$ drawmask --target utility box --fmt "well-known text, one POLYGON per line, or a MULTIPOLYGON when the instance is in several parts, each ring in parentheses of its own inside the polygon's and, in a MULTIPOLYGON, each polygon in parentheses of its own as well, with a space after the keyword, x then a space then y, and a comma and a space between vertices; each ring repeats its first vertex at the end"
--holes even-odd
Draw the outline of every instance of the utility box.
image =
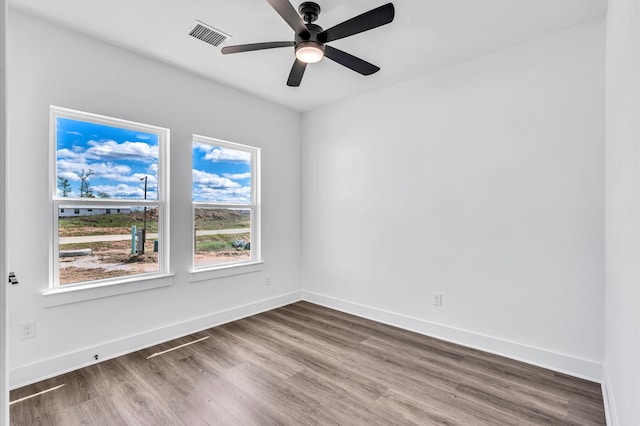
POLYGON ((143 230, 140 230, 136 232, 136 250, 137 254, 144 254, 144 234, 143 230))

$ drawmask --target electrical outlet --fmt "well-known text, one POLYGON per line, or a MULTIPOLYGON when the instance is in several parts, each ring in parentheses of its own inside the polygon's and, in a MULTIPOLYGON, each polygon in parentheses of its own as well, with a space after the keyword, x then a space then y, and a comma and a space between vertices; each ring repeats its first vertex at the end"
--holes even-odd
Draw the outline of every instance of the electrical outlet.
POLYGON ((442 293, 438 292, 433 292, 433 305, 438 306, 442 306, 442 293))
POLYGON ((270 286, 271 284, 271 275, 266 275, 265 278, 265 284, 266 286, 270 286))
POLYGON ((35 321, 28 321, 30 322, 22 323, 20 325, 20 336, 21 340, 30 339, 30 338, 34 338, 36 334, 36 326, 35 321))

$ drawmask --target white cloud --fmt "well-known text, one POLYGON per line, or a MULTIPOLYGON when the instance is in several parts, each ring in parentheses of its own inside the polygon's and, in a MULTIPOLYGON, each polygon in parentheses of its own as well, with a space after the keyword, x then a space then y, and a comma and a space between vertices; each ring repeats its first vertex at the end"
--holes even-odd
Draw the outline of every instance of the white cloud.
POLYGON ((94 172, 94 176, 96 177, 119 181, 127 181, 131 173, 131 169, 129 166, 109 163, 99 163, 95 164, 91 164, 91 168, 94 172))
POLYGON ((213 149, 214 148, 210 145, 197 142, 194 142, 194 148, 195 148, 206 153, 213 149))
POLYGON ((92 178, 104 178, 114 180, 123 181, 130 180, 131 168, 125 165, 109 163, 87 163, 85 159, 79 157, 77 161, 73 161, 61 159, 57 160, 58 174, 60 176, 64 176, 71 180, 79 181, 77 173, 83 169, 87 172, 90 168, 93 172, 92 178), (71 177, 72 173, 75 177, 71 177))
POLYGON ((146 134, 138 134, 137 133, 136 138, 142 140, 147 140, 151 139, 151 136, 146 134))
POLYGON ((221 177, 216 174, 204 172, 193 168, 192 177, 193 175, 193 182, 197 185, 201 186, 215 189, 228 188, 237 188, 241 186, 239 184, 225 177, 221 177))
POLYGON ((73 151, 65 148, 57 150, 56 154, 58 159, 77 159, 85 157, 75 149, 75 146, 73 151))
POLYGON ((133 183, 138 182, 143 188, 144 184, 144 177, 147 176, 147 183, 148 187, 155 186, 157 185, 157 178, 155 175, 151 175, 142 173, 134 173, 134 174, 123 176, 116 180, 123 182, 129 182, 133 183))
POLYGON ((66 131, 65 133, 78 136, 82 136, 82 133, 75 131, 66 131))
POLYGON ((250 172, 246 172, 246 173, 237 174, 225 173, 222 175, 225 177, 231 179, 237 180, 249 178, 251 177, 251 173, 250 172))
POLYGON ((232 203, 249 203, 251 199, 251 191, 249 187, 231 188, 215 188, 199 186, 193 189, 193 196, 194 200, 203 201, 210 201, 232 203))
POLYGON ((68 179, 70 181, 80 181, 79 177, 78 177, 77 173, 68 171, 66 172, 58 172, 58 176, 61 177, 68 179))
MULTIPOLYGON (((64 159, 58 159, 57 164, 58 175, 64 174, 68 174, 72 173, 77 175, 77 172, 84 168, 86 171, 89 167, 88 164, 82 159, 77 160, 75 159, 70 160, 64 159)), ((72 180, 77 180, 76 178, 72 180)), ((67 178, 71 179, 70 177, 67 178)))
POLYGON ((248 186, 242 186, 238 183, 233 181, 226 176, 222 177, 216 174, 209 173, 194 169, 193 172, 193 178, 194 186, 192 195, 194 200, 201 201, 209 201, 235 203, 248 203, 251 199, 251 188, 248 186))
POLYGON ((145 161, 155 161, 158 157, 158 146, 142 142, 132 142, 126 141, 121 143, 111 140, 99 142, 92 140, 87 143, 91 147, 86 150, 87 158, 104 160, 113 159, 121 159, 145 161))
MULTIPOLYGON (((108 194, 114 198, 137 198, 142 199, 144 196, 144 191, 142 187, 140 187, 124 184, 119 184, 117 185, 100 185, 92 187, 94 194, 100 192, 104 192, 108 194)), ((148 198, 152 198, 148 192, 148 198)))
POLYGON ((249 163, 251 159, 251 155, 249 152, 232 149, 221 147, 217 147, 199 143, 194 143, 194 146, 199 150, 204 152, 205 154, 203 158, 206 160, 210 160, 214 162, 219 161, 223 161, 242 162, 249 163))

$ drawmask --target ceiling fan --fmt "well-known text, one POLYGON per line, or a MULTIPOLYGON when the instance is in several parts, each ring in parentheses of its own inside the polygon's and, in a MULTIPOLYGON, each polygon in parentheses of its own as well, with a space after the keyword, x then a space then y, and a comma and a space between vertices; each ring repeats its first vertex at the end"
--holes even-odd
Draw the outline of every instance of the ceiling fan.
POLYGON ((363 75, 370 75, 376 72, 381 68, 343 51, 326 45, 326 43, 367 31, 392 22, 395 14, 394 6, 390 3, 371 10, 325 30, 314 23, 320 14, 320 6, 314 2, 303 2, 299 7, 299 15, 288 0, 266 0, 295 32, 294 40, 290 41, 268 42, 223 47, 221 53, 226 54, 285 47, 294 47, 296 58, 287 81, 287 86, 298 87, 304 74, 307 64, 317 62, 326 57, 346 67, 363 75))

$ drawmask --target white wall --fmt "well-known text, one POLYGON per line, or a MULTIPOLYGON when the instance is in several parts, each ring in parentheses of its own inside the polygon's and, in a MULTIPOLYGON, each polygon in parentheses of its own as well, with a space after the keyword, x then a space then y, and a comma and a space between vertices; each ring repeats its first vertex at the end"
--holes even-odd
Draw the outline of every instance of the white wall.
POLYGON ((607 16, 606 97, 606 231, 606 306, 605 383, 609 401, 610 415, 613 425, 640 425, 640 272, 639 268, 640 252, 640 29, 639 5, 637 0, 609 0, 607 16))
POLYGON ((303 267, 304 297, 317 302, 462 343, 592 379, 600 380, 604 333, 604 24, 598 21, 303 115, 303 170, 303 267), (443 307, 432 306, 432 292, 443 292, 443 307))
MULTIPOLYGON (((6 143, 7 138, 6 117, 6 74, 5 70, 6 58, 6 27, 7 5, 5 0, 0 0, 0 280, 4 280, 8 273, 6 265, 7 260, 6 227, 6 143)), ((0 426, 9 424, 8 389, 6 334, 7 311, 6 306, 6 284, 0 286, 0 411, 0 426)))
POLYGON ((8 53, 10 94, 9 99, 9 156, 11 187, 8 194, 10 228, 8 233, 11 266, 21 283, 9 289, 9 336, 11 385, 15 386, 91 362, 95 352, 104 358, 237 317, 299 299, 300 293, 301 209, 300 164, 300 114, 188 74, 174 68, 60 28, 11 9, 9 13, 8 53), (50 280, 48 266, 50 253, 47 240, 51 232, 52 210, 47 182, 49 177, 48 136, 49 108, 51 104, 169 128, 171 132, 171 268, 175 276, 174 285, 170 287, 54 307, 45 307, 42 292, 48 288, 50 280), (191 259, 191 137, 193 133, 261 147, 263 166, 263 239, 264 271, 195 283, 188 282, 191 259), (18 324, 28 320, 36 320, 36 338, 28 340, 18 340, 18 324), (272 285, 266 286, 265 273, 272 276, 272 285))

